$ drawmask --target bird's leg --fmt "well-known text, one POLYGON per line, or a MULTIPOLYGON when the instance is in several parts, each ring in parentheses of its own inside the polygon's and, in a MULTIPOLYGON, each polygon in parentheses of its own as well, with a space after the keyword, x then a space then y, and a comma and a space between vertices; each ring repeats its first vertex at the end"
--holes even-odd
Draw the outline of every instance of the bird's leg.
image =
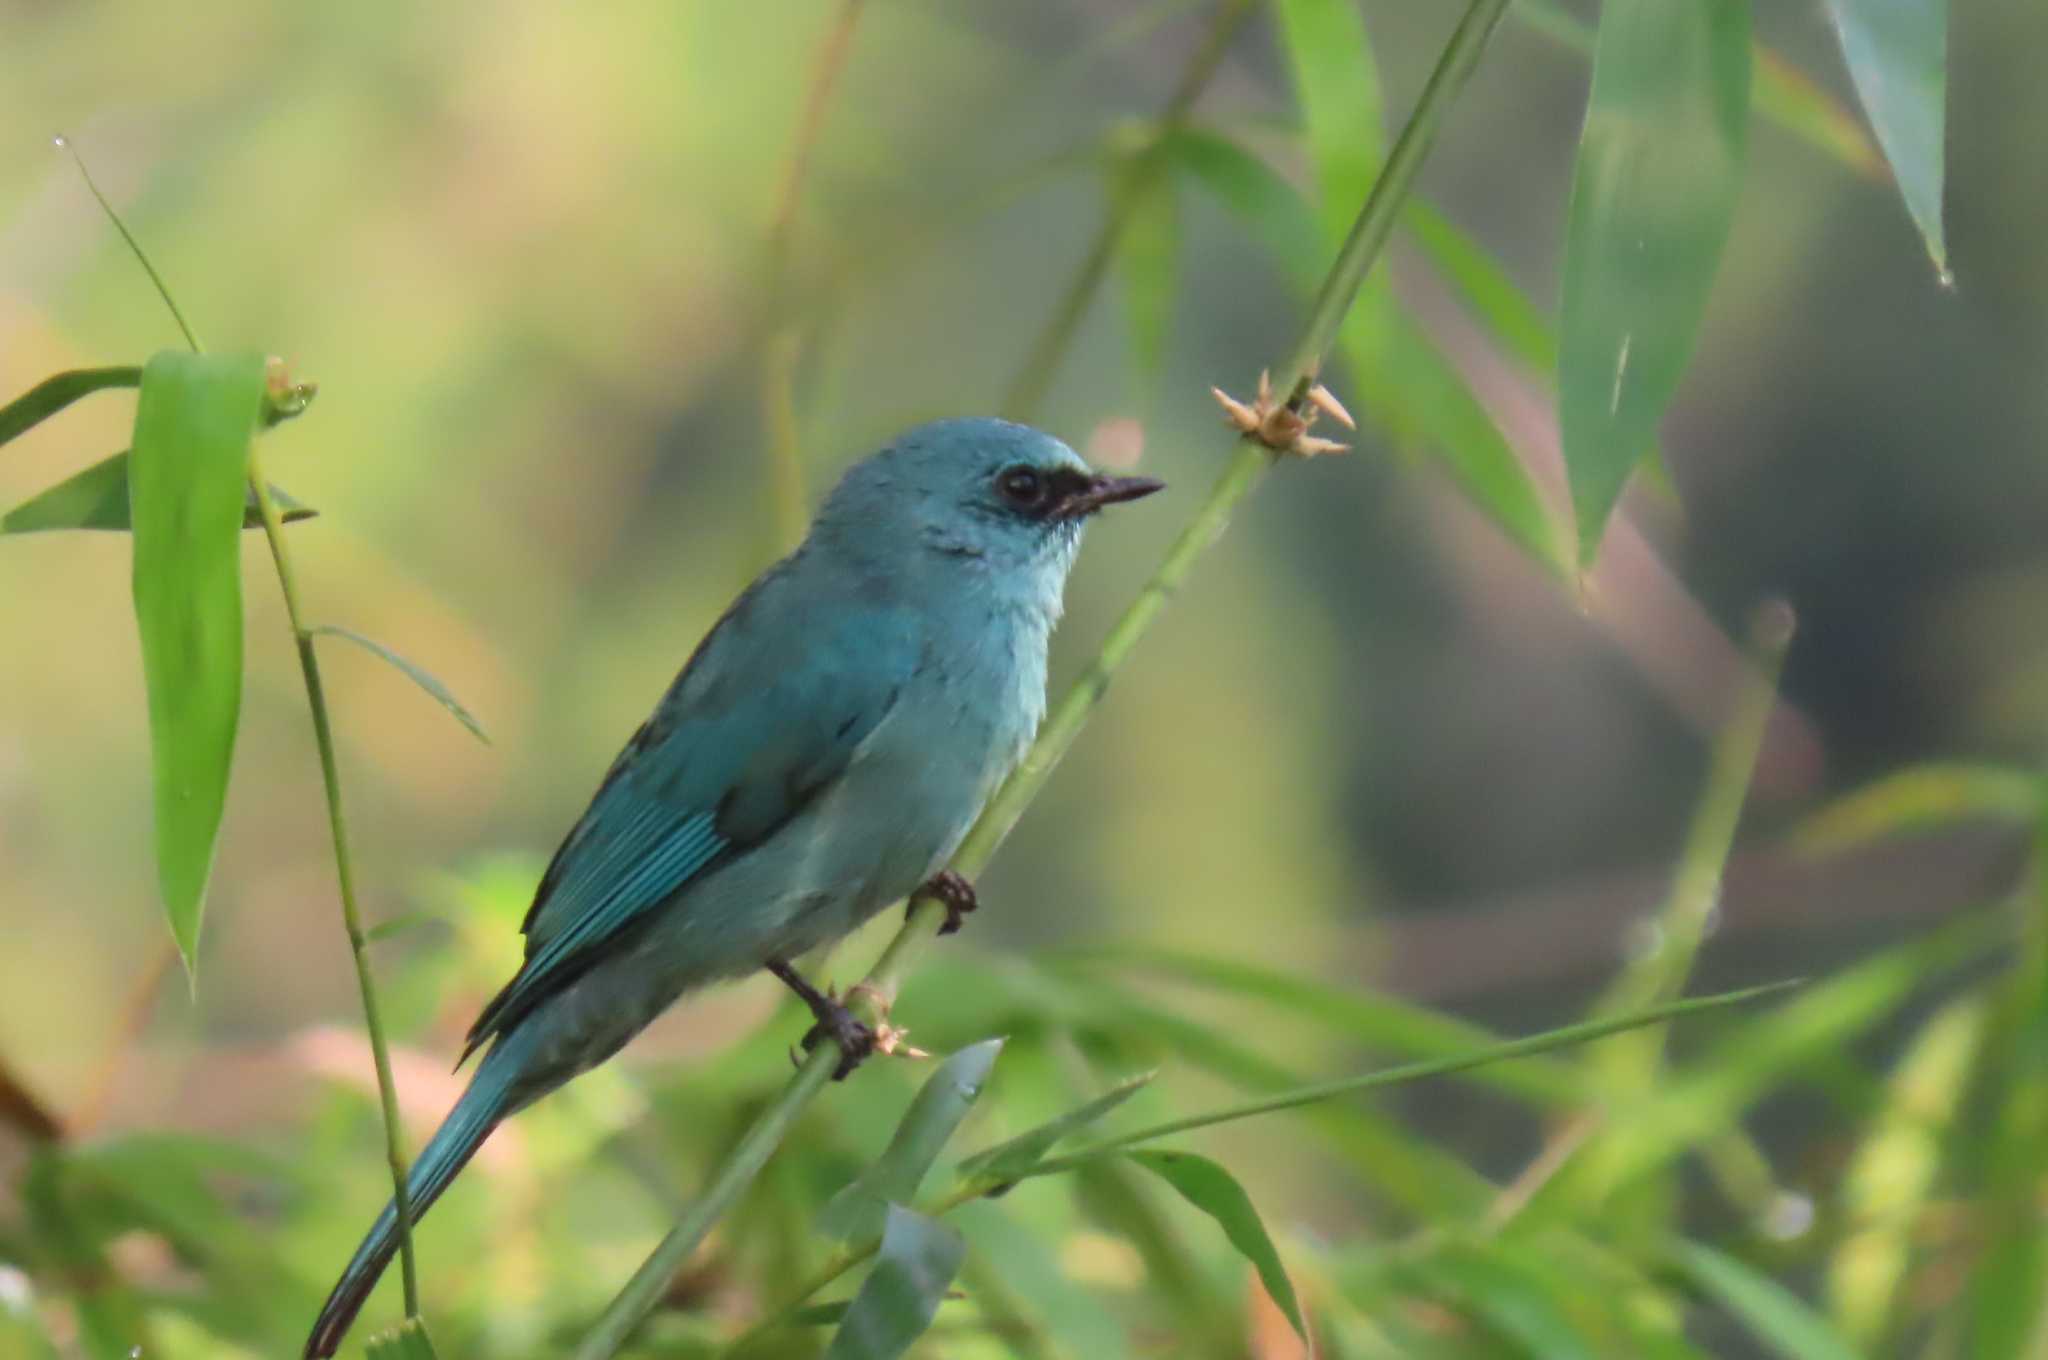
POLYGON ((821 1039, 830 1038, 841 1050, 842 1058, 833 1075, 833 1080, 842 1080, 876 1049, 876 1034, 840 1002, 812 986, 789 963, 770 959, 765 966, 802 999, 814 1015, 816 1023, 801 1039, 802 1047, 809 1052, 821 1039))
POLYGON ((913 894, 913 903, 918 896, 929 895, 935 898, 946 908, 946 918, 937 934, 946 935, 958 932, 963 924, 965 915, 976 910, 978 906, 978 897, 973 884, 959 873, 947 868, 931 878, 913 894))

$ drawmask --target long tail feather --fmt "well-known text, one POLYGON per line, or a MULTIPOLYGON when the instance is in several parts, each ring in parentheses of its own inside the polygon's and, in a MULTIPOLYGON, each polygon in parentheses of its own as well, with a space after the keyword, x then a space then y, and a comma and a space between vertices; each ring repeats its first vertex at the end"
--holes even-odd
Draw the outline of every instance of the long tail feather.
MULTIPOLYGON (((408 1182, 410 1216, 416 1224, 510 1109, 514 1064, 487 1060, 411 1169, 408 1182)), ((384 1209, 344 1271, 315 1322, 304 1351, 306 1360, 323 1360, 334 1355, 341 1340, 399 1247, 395 1201, 384 1209)))

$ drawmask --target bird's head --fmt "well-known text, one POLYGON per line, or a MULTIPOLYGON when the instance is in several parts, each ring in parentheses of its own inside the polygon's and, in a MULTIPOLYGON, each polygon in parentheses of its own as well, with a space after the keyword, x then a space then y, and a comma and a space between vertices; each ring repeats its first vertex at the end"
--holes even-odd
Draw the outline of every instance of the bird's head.
POLYGON ((858 542, 869 550, 905 553, 911 550, 1003 572, 1050 574, 1055 590, 1070 566, 1085 522, 1105 506, 1149 495, 1164 485, 1154 479, 1097 474, 1062 441, 1032 428, 994 418, 944 420, 915 428, 849 470, 822 508, 814 534, 858 542))

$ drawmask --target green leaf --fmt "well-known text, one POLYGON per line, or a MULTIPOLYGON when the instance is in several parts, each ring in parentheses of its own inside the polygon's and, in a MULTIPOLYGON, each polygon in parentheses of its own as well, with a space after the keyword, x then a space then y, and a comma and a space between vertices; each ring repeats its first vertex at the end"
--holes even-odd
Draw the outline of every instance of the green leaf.
POLYGON ((111 387, 136 387, 141 382, 142 370, 134 365, 65 371, 46 379, 0 410, 0 444, 4 444, 83 397, 111 387))
POLYGON ((1568 1310, 1585 1296, 1581 1281, 1560 1282, 1542 1259, 1504 1244, 1446 1243, 1434 1251, 1426 1253, 1405 1269, 1423 1290, 1454 1304, 1501 1336, 1519 1344, 1519 1353, 1551 1360, 1595 1360, 1596 1355, 1568 1310))
POLYGON ((1557 341, 1552 323, 1515 282, 1487 250, 1426 201, 1411 196, 1403 206, 1403 226, 1469 308, 1485 323, 1509 355, 1541 374, 1553 374, 1557 363, 1557 341))
POLYGON ((1942 1173, 1945 1149, 1990 1018, 1985 997, 1966 997, 1944 1006, 1922 1027, 1899 1060, 1888 1083, 1886 1100, 1843 1176, 1840 1197, 1844 1221, 1827 1273, 1829 1310, 1844 1333, 1873 1348, 1884 1339, 1908 1288, 1907 1274, 1930 1197, 1942 1173))
POLYGON ((1234 1248, 1252 1264, 1269 1296, 1305 1341, 1308 1335, 1298 1299, 1273 1243, 1245 1190, 1224 1167, 1212 1160, 1189 1152, 1141 1150, 1129 1154, 1130 1160, 1159 1176, 1193 1205, 1215 1219, 1234 1248))
POLYGON ((887 1207, 880 1254, 846 1313, 825 1354, 825 1360, 893 1360, 904 1353, 928 1328, 964 1256, 964 1240, 950 1227, 891 1203, 887 1207))
POLYGON ((1064 1138, 1088 1128, 1152 1081, 1158 1075, 1155 1068, 1127 1079, 1092 1100, 1024 1132, 963 1159, 957 1168, 961 1176, 1006 1181, 1026 1171, 1064 1138))
POLYGON ((190 975, 194 970, 203 909, 235 744, 242 682, 242 611, 238 540, 243 517, 248 451, 265 399, 265 364, 261 355, 216 357, 166 351, 145 366, 135 424, 129 480, 134 541, 133 592, 141 639, 153 748, 158 874, 168 920, 190 975))
POLYGON ((969 1244, 971 1265, 995 1274, 1033 1316, 1056 1344, 1056 1353, 1070 1360, 1106 1360, 1125 1355, 1129 1348, 1122 1324, 1101 1297, 1066 1273, 1057 1254, 1063 1239, 1055 1234, 1041 1235, 988 1199, 966 1202, 948 1214, 969 1244))
POLYGON ((1860 1360, 1859 1352, 1832 1329, 1827 1322, 1793 1292, 1735 1257, 1694 1242, 1680 1242, 1672 1249, 1673 1260, 1700 1291, 1712 1297, 1744 1323, 1754 1335, 1788 1360, 1860 1360))
MULTIPOLYGON (((1327 984, 1297 973, 1163 947, 1137 944, 1092 947, 1069 956, 1077 963, 1124 972, 1141 969, 1189 984, 1259 1001, 1314 1022, 1353 1041, 1411 1058, 1450 1057, 1501 1042, 1500 1036, 1482 1026, 1382 993, 1327 984)), ((1547 1106, 1575 1106, 1590 1098, 1589 1083, 1577 1067, 1567 1062, 1530 1060, 1481 1071, 1480 1081, 1547 1106)))
POLYGON ((1277 1092, 1253 1101, 1122 1133, 1057 1158, 1040 1162, 1023 1173, 1034 1176, 1049 1174, 1159 1138, 1284 1110, 1317 1104, 1343 1096, 1472 1069, 1491 1063, 1540 1054, 1692 1014, 1728 1007, 1786 990, 1795 984, 1783 982, 1658 1005, 1629 1015, 1587 1021, 1439 1059, 1409 1063, 1277 1092))
MULTIPOLYGON (((1754 74, 1753 101, 1755 110, 1790 133, 1866 178, 1883 178, 1884 161, 1851 110, 1804 73, 1761 43, 1753 45, 1754 74)), ((1574 51, 1590 56, 1594 48, 1595 30, 1555 0, 1521 0, 1510 9, 1527 27, 1574 51)))
POLYGON ((366 1343, 366 1360, 436 1360, 436 1354, 421 1318, 410 1318, 394 1328, 373 1337, 366 1343))
POLYGON ((1838 798, 1807 818, 1793 833, 1792 843, 1800 853, 1812 856, 1833 855, 1893 836, 1976 820, 2023 822, 2036 816, 2040 799, 2040 777, 2028 771, 1987 765, 1929 764, 1904 768, 1838 798))
POLYGON ((1117 245, 1130 352, 1143 403, 1149 406, 1163 371, 1171 335, 1180 242, 1176 185, 1169 174, 1150 173, 1139 167, 1125 167, 1116 172, 1124 176, 1121 192, 1132 196, 1117 245))
POLYGON ((1948 0, 1827 0, 1827 8, 1839 32, 1844 56, 1859 97, 1892 170, 1903 199, 1937 270, 1947 277, 1942 208, 1944 165, 1944 111, 1948 0))
POLYGON ((1324 232, 1326 249, 1342 239, 1379 170, 1383 154, 1383 111, 1379 75, 1363 19, 1354 0, 1275 0, 1280 33, 1301 111, 1319 194, 1318 217, 1324 232))
POLYGON ((400 671, 440 704, 479 740, 489 745, 490 739, 476 718, 441 681, 423 668, 390 648, 356 631, 336 625, 319 625, 308 630, 310 634, 334 636, 348 640, 378 656, 400 671))
POLYGON ((1603 7, 1594 60, 1591 94, 1575 170, 1566 231, 1559 379, 1562 442, 1577 516, 1581 564, 1595 558, 1606 523, 1632 469, 1655 442, 1658 424, 1690 356, 1735 207, 1745 153, 1750 71, 1749 17, 1746 0, 1632 0, 1603 7))
POLYGON ((834 1196, 819 1214, 819 1229, 843 1240, 869 1239, 882 1229, 888 1206, 909 1204, 930 1167, 980 1094, 1004 1042, 1000 1037, 971 1045, 948 1058, 921 1087, 881 1156, 864 1173, 834 1196))
POLYGON ((1159 152, 1173 168, 1191 177, 1264 247, 1274 265, 1304 296, 1315 287, 1318 263, 1327 251, 1321 227, 1303 194, 1262 158, 1225 135, 1199 128, 1183 127, 1173 131, 1161 142, 1159 152))
MULTIPOLYGON (((129 453, 124 451, 95 464, 43 492, 0 517, 0 534, 72 529, 126 531, 130 530, 129 453)), ((272 485, 271 493, 284 523, 312 518, 319 513, 272 485)), ((246 529, 260 529, 263 523, 252 491, 246 492, 242 525, 246 529)))
POLYGON ((809 1305, 790 1314, 787 1321, 789 1326, 827 1326, 839 1323, 845 1316, 850 1306, 850 1300, 841 1300, 821 1304, 809 1305))

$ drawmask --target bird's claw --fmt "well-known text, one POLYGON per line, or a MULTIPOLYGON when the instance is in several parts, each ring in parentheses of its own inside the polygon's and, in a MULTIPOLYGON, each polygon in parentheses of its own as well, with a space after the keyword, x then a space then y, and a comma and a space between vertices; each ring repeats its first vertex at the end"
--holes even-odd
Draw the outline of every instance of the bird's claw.
POLYGON ((820 1014, 816 1023, 802 1037, 799 1044, 806 1053, 811 1052, 822 1041, 829 1038, 841 1050, 841 1059, 833 1073, 833 1081, 843 1081, 869 1056, 878 1049, 878 1034, 842 1005, 835 1004, 830 1011, 820 1014))
POLYGON ((928 895, 939 901, 945 907, 946 917, 937 934, 944 935, 957 933, 964 923, 964 917, 978 908, 978 895, 972 883, 957 871, 946 868, 936 875, 921 887, 912 899, 928 895))
POLYGON ((1307 434, 1319 416, 1325 413, 1348 429, 1357 428, 1350 414, 1328 389, 1313 382, 1305 391, 1306 411, 1296 411, 1292 403, 1274 401, 1269 370, 1261 372, 1255 401, 1248 405, 1213 387, 1212 394, 1224 410, 1227 423, 1275 451, 1305 457, 1345 452, 1349 445, 1307 434))

